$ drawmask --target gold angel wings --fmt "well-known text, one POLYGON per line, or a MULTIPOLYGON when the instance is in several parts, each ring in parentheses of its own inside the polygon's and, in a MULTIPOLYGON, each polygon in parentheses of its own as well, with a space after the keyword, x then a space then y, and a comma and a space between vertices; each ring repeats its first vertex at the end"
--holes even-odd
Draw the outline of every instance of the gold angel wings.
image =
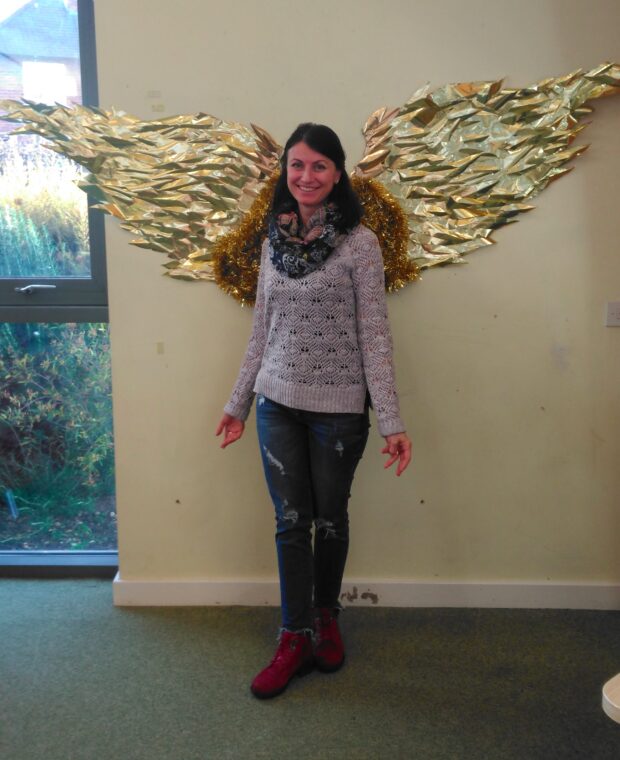
MULTIPOLYGON (((591 111, 586 102, 620 91, 620 65, 607 63, 585 73, 579 71, 520 89, 502 89, 502 81, 453 84, 433 90, 422 88, 398 109, 381 108, 370 117, 363 129, 366 145, 364 156, 354 169, 352 180, 364 207, 364 223, 376 232, 383 248, 387 288, 393 290, 416 278, 420 268, 460 261, 465 254, 493 242, 492 232, 533 207, 528 202, 554 179, 571 170, 565 165, 588 146, 570 146, 583 127, 578 121, 591 111)), ((136 236, 131 243, 167 254, 167 274, 177 278, 214 280, 241 302, 254 302, 261 243, 265 236, 270 200, 279 169, 280 146, 265 130, 222 121, 209 115, 177 116, 155 121, 141 121, 120 111, 81 107, 48 106, 24 101, 3 101, 0 105, 7 113, 1 118, 25 124, 16 131, 39 134, 51 142, 50 147, 84 166, 89 171, 79 185, 90 193, 96 207, 121 219, 121 225, 136 236)))

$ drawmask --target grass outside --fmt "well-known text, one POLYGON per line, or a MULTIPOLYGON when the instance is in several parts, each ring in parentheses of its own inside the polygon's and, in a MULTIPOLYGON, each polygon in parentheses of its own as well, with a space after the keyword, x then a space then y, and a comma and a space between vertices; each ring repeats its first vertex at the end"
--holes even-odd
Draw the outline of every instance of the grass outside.
POLYGON ((72 162, 44 147, 40 138, 24 135, 11 135, 0 139, 0 262, 0 277, 24 277, 89 276, 90 272, 87 202, 86 195, 75 183, 83 176, 83 170, 72 162))

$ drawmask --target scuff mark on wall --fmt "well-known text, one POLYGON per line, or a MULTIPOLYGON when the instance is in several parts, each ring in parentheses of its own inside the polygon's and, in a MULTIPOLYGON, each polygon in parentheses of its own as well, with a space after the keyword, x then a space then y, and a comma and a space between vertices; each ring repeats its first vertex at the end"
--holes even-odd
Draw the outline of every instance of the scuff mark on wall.
POLYGON ((354 602, 358 597, 358 591, 356 586, 354 586, 351 592, 345 592, 341 593, 340 598, 345 600, 350 603, 354 602))
POLYGON ((551 345, 550 353, 555 365, 559 370, 566 371, 570 369, 571 363, 571 350, 570 346, 556 342, 551 345))
POLYGON ((374 605, 378 604, 379 598, 377 594, 369 591, 368 591, 361 594, 361 599, 364 600, 370 600, 373 605, 374 605))
POLYGON ((367 602, 370 601, 372 605, 377 605, 379 602, 379 595, 373 592, 369 589, 359 594, 357 586, 353 586, 352 591, 345 591, 340 594, 340 599, 352 604, 358 600, 367 602))

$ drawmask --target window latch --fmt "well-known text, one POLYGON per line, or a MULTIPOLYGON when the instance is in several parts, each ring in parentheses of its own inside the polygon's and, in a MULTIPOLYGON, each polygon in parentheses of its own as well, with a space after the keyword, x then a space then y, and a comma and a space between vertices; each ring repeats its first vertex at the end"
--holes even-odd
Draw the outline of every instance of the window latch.
POLYGON ((56 285, 48 284, 30 284, 21 288, 19 287, 15 288, 15 292, 21 293, 25 295, 31 295, 36 292, 40 290, 56 289, 56 285))

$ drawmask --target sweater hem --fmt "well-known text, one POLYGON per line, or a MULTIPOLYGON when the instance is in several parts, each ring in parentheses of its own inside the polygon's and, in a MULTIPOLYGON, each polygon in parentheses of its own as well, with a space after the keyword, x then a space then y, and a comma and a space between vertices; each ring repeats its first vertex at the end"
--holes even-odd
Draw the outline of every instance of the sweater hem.
POLYGON ((297 384, 270 377, 259 371, 254 388, 255 393, 260 393, 275 402, 288 407, 306 411, 332 413, 364 413, 366 396, 367 389, 365 384, 341 387, 332 385, 322 385, 310 386, 306 384, 297 384))

